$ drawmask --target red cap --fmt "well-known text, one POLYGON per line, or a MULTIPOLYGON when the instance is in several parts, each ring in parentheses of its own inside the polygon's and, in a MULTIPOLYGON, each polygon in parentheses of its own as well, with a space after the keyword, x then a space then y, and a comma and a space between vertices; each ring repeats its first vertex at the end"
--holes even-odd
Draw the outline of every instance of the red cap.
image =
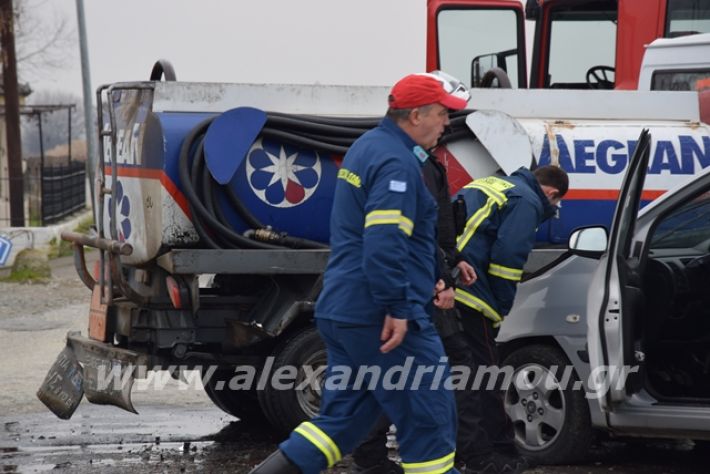
POLYGON ((418 74, 413 74, 404 77, 395 84, 391 90, 389 98, 389 107, 395 109, 408 109, 438 103, 449 109, 456 110, 460 110, 466 108, 467 104, 467 100, 456 96, 446 91, 443 83, 430 75, 418 74))

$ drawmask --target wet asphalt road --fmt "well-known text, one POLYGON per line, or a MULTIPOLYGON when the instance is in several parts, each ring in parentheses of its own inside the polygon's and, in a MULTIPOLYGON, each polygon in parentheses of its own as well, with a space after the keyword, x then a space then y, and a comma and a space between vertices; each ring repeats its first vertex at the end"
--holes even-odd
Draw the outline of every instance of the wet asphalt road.
MULTIPOLYGON (((115 473, 170 473, 175 472, 246 473, 272 450, 278 441, 269 433, 244 427, 231 417, 211 408, 195 408, 183 410, 175 407, 142 407, 140 417, 112 407, 93 406, 84 402, 71 420, 63 421, 48 413, 37 413, 0 416, 0 472, 115 473)), ((710 453, 694 447, 690 442, 615 442, 606 442, 594 450, 588 464, 575 466, 541 466, 528 470, 529 474, 555 473, 586 474, 616 473, 635 474, 697 474, 709 472, 710 453)), ((348 457, 328 473, 344 473, 348 471, 349 462, 348 457)))
POLYGON ((130 472, 141 473, 174 472, 245 472, 266 455, 276 442, 267 434, 247 434, 233 418, 216 409, 194 409, 182 411, 174 407, 167 408, 153 407, 142 408, 140 417, 112 407, 94 406, 84 403, 70 420, 59 420, 49 413, 28 414, 0 417, 0 472, 105 472, 109 473, 130 472))
MULTIPOLYGON (((177 472, 246 473, 274 449, 279 440, 266 430, 248 429, 235 419, 213 406, 201 388, 179 391, 174 383, 164 390, 155 392, 134 392, 133 400, 140 415, 131 414, 114 407, 93 405, 84 400, 70 421, 59 420, 42 406, 35 396, 35 392, 60 349, 67 330, 85 330, 90 292, 78 281, 69 257, 52 262, 53 279, 48 285, 20 285, 0 282, 0 472, 113 473, 172 473, 177 472)), ((637 440, 632 442, 606 442, 594 449, 588 463, 576 466, 541 466, 528 470, 527 474, 593 474, 612 473, 635 474, 710 474, 710 448, 694 449, 691 442, 653 442, 637 440)), ((349 461, 347 457, 328 474, 348 472, 349 461)))

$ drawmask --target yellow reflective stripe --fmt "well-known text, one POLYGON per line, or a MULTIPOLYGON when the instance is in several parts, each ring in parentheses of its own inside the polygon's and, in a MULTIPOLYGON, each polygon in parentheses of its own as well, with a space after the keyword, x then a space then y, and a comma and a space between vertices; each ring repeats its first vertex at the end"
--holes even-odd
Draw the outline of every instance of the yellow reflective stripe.
POLYGON ((459 288, 456 288, 455 293, 455 300, 480 312, 486 317, 497 323, 501 322, 503 318, 489 305, 484 301, 477 297, 459 288))
POLYGON ((398 225, 399 229, 403 231, 407 236, 411 236, 414 228, 413 221, 401 214, 401 210, 378 210, 372 211, 365 216, 365 228, 375 225, 391 224, 398 225))
POLYGON ((341 168, 338 172, 337 177, 344 180, 355 187, 360 188, 361 186, 361 178, 356 174, 351 171, 344 168, 341 168))
POLYGON ((492 193, 496 193, 506 199, 504 192, 516 186, 512 183, 496 176, 488 176, 490 177, 480 178, 473 181, 466 186, 468 188, 475 188, 479 187, 492 193))
POLYGON ((489 198, 484 206, 477 210, 468 221, 461 236, 458 237, 457 242, 457 248, 459 252, 462 251, 465 246, 475 233, 477 229, 484 220, 488 218, 492 211, 493 206, 495 203, 494 199, 489 198))
POLYGON ((437 459, 429 461, 416 463, 402 463, 402 467, 404 468, 405 474, 443 474, 454 468, 454 464, 455 452, 454 452, 437 459))
POLYGON ((326 458, 328 463, 328 467, 332 467, 336 463, 343 457, 337 445, 333 442, 331 438, 311 422, 302 422, 294 431, 304 437, 319 449, 323 453, 326 458))
POLYGON ((483 184, 475 182, 473 182, 466 186, 466 188, 473 189, 477 189, 483 192, 490 198, 495 200, 499 206, 502 206, 507 200, 504 194, 499 192, 498 191, 483 184))
POLYGON ((411 236, 414 228, 414 225, 412 221, 405 216, 401 215, 403 216, 400 216, 400 221, 398 226, 400 230, 402 230, 406 235, 411 236))
POLYGON ((401 216, 401 211, 397 210, 375 210, 367 214, 365 218, 365 223, 364 227, 366 228, 373 225, 382 224, 399 224, 399 220, 401 216))
POLYGON ((505 279, 515 281, 520 281, 524 270, 513 268, 491 263, 489 266, 488 271, 489 274, 495 276, 505 279))

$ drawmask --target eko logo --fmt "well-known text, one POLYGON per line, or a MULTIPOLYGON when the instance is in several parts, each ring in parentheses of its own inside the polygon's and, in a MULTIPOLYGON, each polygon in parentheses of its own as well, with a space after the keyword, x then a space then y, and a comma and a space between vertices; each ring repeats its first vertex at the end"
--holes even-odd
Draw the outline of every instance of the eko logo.
POLYGON ((280 208, 289 208, 303 203, 311 197, 317 188, 321 177, 321 163, 320 158, 316 152, 309 150, 296 149, 287 145, 279 144, 266 140, 258 139, 250 150, 246 162, 246 172, 249 185, 256 196, 268 205, 280 208))

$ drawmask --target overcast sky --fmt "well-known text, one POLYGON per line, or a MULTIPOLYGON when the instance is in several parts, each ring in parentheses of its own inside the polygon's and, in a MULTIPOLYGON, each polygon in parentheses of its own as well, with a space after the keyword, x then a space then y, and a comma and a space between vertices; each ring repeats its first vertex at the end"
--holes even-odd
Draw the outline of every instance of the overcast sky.
MULTIPOLYGON (((85 7, 92 89, 101 84, 123 81, 147 80, 154 62, 159 58, 171 60, 179 80, 216 82, 301 83, 390 85, 404 74, 425 69, 426 0, 84 0, 85 7)), ((67 51, 65 67, 31 79, 30 84, 34 90, 59 90, 82 93, 78 42, 67 51)), ((76 0, 52 0, 42 3, 38 14, 48 18, 65 17, 76 33, 76 0)))

